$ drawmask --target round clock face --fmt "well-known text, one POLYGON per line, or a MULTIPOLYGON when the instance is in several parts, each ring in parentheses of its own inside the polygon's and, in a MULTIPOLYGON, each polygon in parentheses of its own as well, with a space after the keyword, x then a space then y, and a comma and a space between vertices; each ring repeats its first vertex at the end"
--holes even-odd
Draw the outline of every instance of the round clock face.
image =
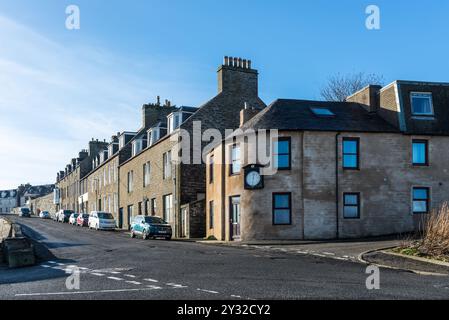
POLYGON ((260 182, 261 181, 261 177, 259 173, 255 171, 252 171, 248 173, 246 177, 246 182, 249 186, 253 187, 257 186, 260 182))

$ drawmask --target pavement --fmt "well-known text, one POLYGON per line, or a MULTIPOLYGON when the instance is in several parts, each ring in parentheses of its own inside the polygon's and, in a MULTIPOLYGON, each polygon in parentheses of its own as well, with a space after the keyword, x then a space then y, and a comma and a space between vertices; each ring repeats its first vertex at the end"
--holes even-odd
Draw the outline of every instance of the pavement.
POLYGON ((365 239, 343 240, 337 241, 333 240, 327 241, 274 241, 270 240, 253 242, 239 243, 232 243, 201 241, 201 243, 229 246, 240 246, 244 248, 254 248, 266 251, 289 253, 289 254, 310 255, 321 257, 326 257, 341 260, 345 260, 359 262, 359 258, 363 253, 374 250, 395 247, 401 243, 400 236, 389 236, 387 237, 377 237, 365 239))
MULTIPOLYGON (((217 246, 194 242, 131 239, 127 233, 96 231, 36 218, 29 219, 14 217, 10 218, 22 225, 24 233, 39 243, 37 249, 41 259, 38 265, 21 269, 0 270, 0 300, 19 299, 90 299, 207 300, 314 299, 447 299, 449 295, 449 277, 425 276, 398 270, 380 268, 380 290, 367 290, 367 265, 357 262, 307 254, 293 254, 277 250, 265 250, 255 247, 217 246)), ((344 248, 328 250, 344 253, 344 248)))

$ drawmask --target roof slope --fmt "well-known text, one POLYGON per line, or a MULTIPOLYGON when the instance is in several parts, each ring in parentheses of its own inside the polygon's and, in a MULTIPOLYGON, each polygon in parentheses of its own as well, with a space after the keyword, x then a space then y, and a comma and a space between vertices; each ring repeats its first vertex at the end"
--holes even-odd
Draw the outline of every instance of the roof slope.
POLYGON ((270 105, 245 124, 241 129, 267 129, 290 130, 333 131, 381 132, 399 132, 399 129, 393 126, 376 114, 370 113, 359 104, 355 103, 300 100, 279 99, 275 101, 270 105), (331 117, 316 116, 310 108, 326 108, 336 115, 331 117))

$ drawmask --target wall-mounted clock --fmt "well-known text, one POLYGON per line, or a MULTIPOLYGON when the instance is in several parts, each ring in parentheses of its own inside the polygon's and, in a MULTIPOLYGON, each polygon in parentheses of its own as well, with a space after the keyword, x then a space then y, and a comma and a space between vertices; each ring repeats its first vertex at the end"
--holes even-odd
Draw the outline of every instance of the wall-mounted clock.
POLYGON ((244 168, 244 188, 247 190, 253 190, 260 189, 264 188, 264 181, 263 177, 260 173, 260 166, 258 165, 249 165, 244 168))

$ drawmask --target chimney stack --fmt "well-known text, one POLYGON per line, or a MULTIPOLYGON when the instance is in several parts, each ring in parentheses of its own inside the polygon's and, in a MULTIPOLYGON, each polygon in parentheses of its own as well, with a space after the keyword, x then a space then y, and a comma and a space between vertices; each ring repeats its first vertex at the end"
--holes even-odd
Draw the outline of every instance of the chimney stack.
POLYGON ((257 109, 249 106, 247 102, 244 103, 244 107, 240 112, 240 127, 244 125, 245 123, 251 119, 261 111, 257 109))
POLYGON ((380 107, 379 94, 382 87, 379 85, 369 85, 364 88, 358 91, 345 99, 346 102, 351 102, 361 104, 368 112, 373 113, 377 112, 380 107))
POLYGON ((258 97, 258 71, 251 69, 251 60, 234 57, 224 56, 224 64, 218 69, 218 93, 227 92, 231 94, 245 95, 249 97, 258 97))

